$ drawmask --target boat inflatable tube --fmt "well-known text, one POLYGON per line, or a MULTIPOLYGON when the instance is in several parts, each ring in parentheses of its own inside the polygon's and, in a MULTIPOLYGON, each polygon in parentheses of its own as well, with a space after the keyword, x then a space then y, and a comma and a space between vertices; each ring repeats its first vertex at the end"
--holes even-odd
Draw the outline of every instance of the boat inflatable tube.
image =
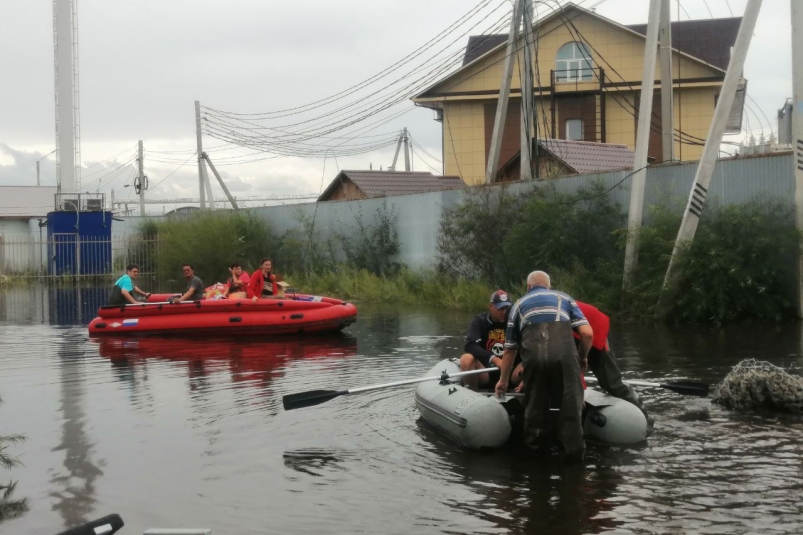
POLYGON ((296 295, 283 299, 260 299, 255 303, 248 299, 227 299, 174 303, 164 301, 101 307, 96 318, 91 321, 88 328, 90 335, 168 334, 288 334, 339 330, 356 321, 357 309, 353 304, 335 299, 317 296, 296 295))
MULTIPOLYGON (((415 393, 416 405, 424 420, 453 440, 470 449, 499 448, 510 440, 514 423, 513 418, 505 407, 506 403, 519 403, 516 395, 510 395, 501 401, 492 394, 471 391, 457 379, 449 382, 429 381, 418 384, 415 393)), ((584 433, 586 438, 613 445, 637 444, 647 439, 647 421, 642 412, 629 402, 591 389, 585 391, 584 433)), ((427 375, 453 374, 459 372, 459 366, 455 360, 443 360, 431 369, 427 375)))

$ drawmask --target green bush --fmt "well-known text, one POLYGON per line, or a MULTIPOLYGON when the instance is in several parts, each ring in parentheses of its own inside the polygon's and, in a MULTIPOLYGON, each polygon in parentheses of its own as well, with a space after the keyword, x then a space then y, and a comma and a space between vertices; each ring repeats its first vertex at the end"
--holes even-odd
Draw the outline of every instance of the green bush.
POLYGON ((181 278, 181 266, 188 263, 194 266, 195 272, 207 285, 219 281, 224 281, 229 277, 227 267, 236 262, 242 264, 243 268, 250 271, 257 269, 260 260, 265 257, 272 257, 277 251, 279 243, 266 222, 249 211, 220 211, 194 214, 186 218, 169 218, 157 223, 157 232, 159 239, 159 247, 156 255, 159 275, 163 278, 181 278))
POLYGON ((680 257, 680 265, 683 275, 674 289, 672 316, 676 321, 706 321, 718 324, 753 318, 772 320, 794 317, 795 311, 791 297, 795 295, 797 260, 800 236, 795 226, 793 210, 778 203, 754 203, 712 209, 704 214, 694 242, 680 257))
POLYGON ((364 270, 376 275, 391 275, 398 272, 402 266, 394 260, 400 245, 395 227, 396 219, 393 209, 389 209, 385 201, 382 208, 376 210, 375 224, 366 225, 360 208, 354 216, 358 233, 354 233, 353 227, 344 232, 342 227, 335 235, 343 249, 346 259, 346 264, 351 268, 357 270, 364 270))
MULTIPOLYGON (((503 191, 481 188, 444 214, 438 238, 441 252, 439 264, 440 272, 514 290, 521 288, 528 273, 537 268, 551 273, 553 286, 579 299, 593 303, 608 313, 631 319, 653 319, 680 224, 680 209, 667 200, 660 207, 651 207, 649 221, 638 234, 638 262, 627 290, 622 290, 624 251, 628 232, 620 206, 613 204, 599 187, 568 196, 545 186, 517 199, 503 191)), ((723 208, 713 205, 706 207, 693 244, 681 250, 676 259, 679 275, 663 293, 662 314, 671 321, 723 323, 753 318, 777 320, 794 316, 791 297, 795 295, 797 256, 800 238, 790 209, 780 203, 755 200, 742 205, 723 208)))

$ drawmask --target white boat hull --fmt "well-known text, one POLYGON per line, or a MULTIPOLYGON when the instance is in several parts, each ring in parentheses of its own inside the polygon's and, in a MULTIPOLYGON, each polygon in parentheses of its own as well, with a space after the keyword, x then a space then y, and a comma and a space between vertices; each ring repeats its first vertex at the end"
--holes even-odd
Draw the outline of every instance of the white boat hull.
MULTIPOLYGON (((465 387, 457 380, 444 384, 437 381, 429 381, 418 384, 415 394, 416 405, 423 418, 434 427, 463 446, 473 449, 497 448, 509 441, 513 428, 512 418, 504 406, 517 396, 509 396, 503 401, 483 393, 473 391, 465 387)), ((610 444, 636 444, 647 439, 647 421, 642 412, 631 403, 595 390, 587 389, 585 393, 586 411, 584 419, 584 431, 586 438, 610 444)), ((460 371, 457 362, 445 359, 431 369, 428 375, 440 375, 444 370, 449 375, 460 371)))

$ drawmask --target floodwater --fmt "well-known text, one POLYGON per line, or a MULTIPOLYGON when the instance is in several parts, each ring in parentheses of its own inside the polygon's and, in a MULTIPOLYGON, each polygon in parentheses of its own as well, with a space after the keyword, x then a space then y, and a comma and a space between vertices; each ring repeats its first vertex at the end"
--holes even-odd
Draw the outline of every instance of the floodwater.
MULTIPOLYGON (((88 339, 85 327, 107 290, 29 287, 0 293, 0 434, 23 433, 29 441, 9 448, 25 465, 0 474, 0 481, 19 480, 14 497, 26 497, 31 509, 21 517, 0 524, 0 533, 51 535, 76 524, 116 512, 127 522, 121 534, 138 534, 149 528, 206 527, 216 535, 358 533, 723 533, 803 533, 803 420, 799 417, 731 412, 702 399, 654 389, 641 390, 656 420, 656 431, 644 447, 590 447, 584 467, 563 467, 555 458, 544 461, 517 450, 485 454, 462 450, 422 423, 414 406, 412 386, 341 397, 319 406, 284 412, 281 396, 310 389, 346 388, 419 377, 442 358, 458 356, 471 313, 361 305, 359 320, 341 335, 267 340, 208 340, 145 338, 88 339)), ((611 339, 627 378, 652 381, 685 378, 716 383, 742 358, 753 357, 800 369, 801 327, 792 324, 779 326, 756 325, 725 330, 615 326, 611 339)))

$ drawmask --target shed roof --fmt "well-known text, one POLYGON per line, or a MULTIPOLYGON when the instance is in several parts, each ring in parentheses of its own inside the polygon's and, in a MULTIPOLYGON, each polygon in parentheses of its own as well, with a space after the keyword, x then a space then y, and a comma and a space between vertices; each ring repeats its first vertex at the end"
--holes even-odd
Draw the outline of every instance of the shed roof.
POLYGON ((24 218, 43 217, 54 210, 55 195, 57 191, 56 186, 0 186, 0 218, 24 218))
POLYGON ((628 147, 624 145, 580 141, 553 139, 540 139, 539 146, 580 174, 603 171, 609 171, 625 169, 632 169, 634 161, 634 152, 628 147))
POLYGON ((351 180, 368 198, 428 192, 459 188, 466 186, 461 178, 456 176, 444 176, 434 175, 430 172, 413 172, 364 170, 360 171, 342 170, 320 196, 317 201, 326 201, 343 179, 351 180))

